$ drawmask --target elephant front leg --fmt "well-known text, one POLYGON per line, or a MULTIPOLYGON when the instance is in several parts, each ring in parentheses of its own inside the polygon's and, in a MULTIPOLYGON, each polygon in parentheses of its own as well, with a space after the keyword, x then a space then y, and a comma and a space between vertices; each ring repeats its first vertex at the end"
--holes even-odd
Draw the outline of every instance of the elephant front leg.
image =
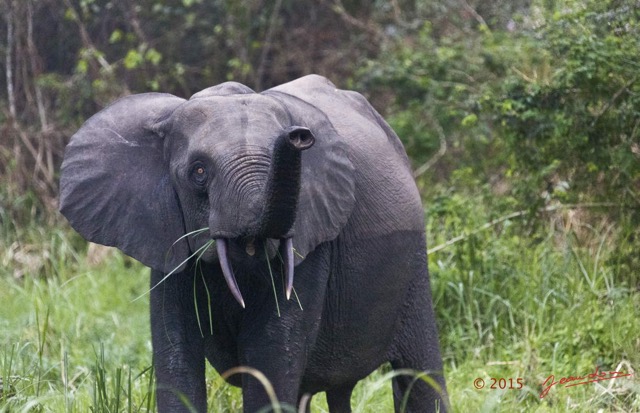
MULTIPOLYGON (((286 301, 283 296, 280 300, 281 306, 281 316, 257 317, 244 326, 238 341, 239 364, 250 368, 250 372, 242 373, 243 404, 245 413, 252 413, 273 405, 268 390, 273 389, 273 394, 281 405, 294 409, 299 398, 299 393, 306 366, 306 359, 308 343, 315 335, 314 328, 307 323, 304 316, 309 316, 315 311, 311 302, 304 312, 292 301, 286 301)), ((255 313, 270 313, 264 308, 255 313)))
POLYGON ((273 396, 279 405, 290 409, 286 411, 293 411, 299 398, 299 390, 304 367, 302 363, 298 361, 299 357, 279 351, 279 355, 270 352, 261 361, 255 360, 249 364, 251 368, 242 377, 243 405, 245 413, 253 413, 259 411, 269 411, 268 406, 275 407, 272 398, 273 396), (284 367, 281 361, 287 361, 290 366, 284 367))
MULTIPOLYGON (((179 413, 193 412, 206 413, 205 359, 202 339, 195 318, 193 300, 189 306, 188 292, 185 286, 191 283, 186 282, 187 274, 176 274, 164 281, 151 292, 150 308, 151 312, 151 326, 153 350, 153 361, 156 378, 158 413, 179 413)), ((163 273, 152 271, 151 286, 155 286, 163 277, 163 273)))

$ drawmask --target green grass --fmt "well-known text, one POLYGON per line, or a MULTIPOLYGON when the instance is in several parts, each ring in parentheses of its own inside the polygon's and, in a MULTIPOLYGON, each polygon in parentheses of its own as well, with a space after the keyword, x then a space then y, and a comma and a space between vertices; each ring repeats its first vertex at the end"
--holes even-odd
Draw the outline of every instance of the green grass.
MULTIPOLYGON (((602 371, 638 372, 640 365, 640 277, 632 253, 637 250, 631 224, 613 225, 594 211, 588 218, 565 209, 544 216, 537 227, 529 228, 523 220, 513 219, 474 233, 474 229, 497 218, 481 199, 468 199, 454 195, 434 200, 429 211, 428 229, 430 248, 462 234, 473 234, 430 255, 433 290, 449 392, 455 412, 533 411, 538 412, 590 411, 615 412, 640 412, 640 382, 638 375, 570 388, 555 386, 544 399, 540 400, 541 384, 552 373, 558 378, 590 374, 598 367, 602 371), (493 379, 522 379, 523 389, 489 389, 493 379), (474 388, 476 378, 484 379, 486 388, 474 388)), ((85 245, 71 231, 34 226, 25 229, 5 228, 0 253, 0 412, 155 412, 152 381, 150 336, 148 318, 148 270, 120 254, 108 254, 99 264, 89 265, 85 245)), ((358 384, 351 401, 355 412, 391 412, 392 406, 388 365, 358 384)), ((209 367, 207 373, 210 412, 235 412, 241 410, 241 394, 209 367)), ((312 405, 315 412, 327 412, 325 395, 317 395, 312 405)))
POLYGON ((567 388, 556 386, 541 400, 542 383, 553 373, 557 381, 563 377, 588 375, 597 368, 601 371, 619 370, 626 373, 637 371, 640 365, 640 268, 627 265, 629 258, 638 252, 632 235, 637 228, 613 226, 600 212, 577 209, 555 211, 542 217, 537 228, 518 220, 502 221, 498 225, 476 232, 487 222, 499 220, 480 198, 471 201, 454 193, 434 203, 428 228, 432 248, 462 234, 474 234, 430 256, 430 266, 450 394, 457 411, 525 411, 546 412, 579 411, 625 412, 640 411, 640 381, 638 376, 567 388), (488 389, 492 379, 523 379, 523 389, 488 389), (472 384, 476 378, 484 379, 487 387, 479 391, 472 384))

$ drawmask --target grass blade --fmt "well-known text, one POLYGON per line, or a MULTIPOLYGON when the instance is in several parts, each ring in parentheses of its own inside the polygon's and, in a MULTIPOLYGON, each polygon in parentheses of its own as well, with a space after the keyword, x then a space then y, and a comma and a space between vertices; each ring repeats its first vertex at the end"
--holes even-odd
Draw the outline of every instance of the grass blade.
POLYGON ((278 299, 277 294, 274 277, 273 278, 273 273, 268 256, 268 253, 266 243, 264 246, 266 260, 271 279, 274 296, 277 310, 278 317, 282 316, 281 315, 279 307, 278 299))
POLYGON ((143 294, 131 301, 134 302, 140 299, 151 292, 177 271, 182 265, 187 263, 190 259, 199 254, 200 254, 207 249, 212 245, 213 239, 205 244, 188 257, 183 261, 164 277, 155 285, 148 290, 143 294))

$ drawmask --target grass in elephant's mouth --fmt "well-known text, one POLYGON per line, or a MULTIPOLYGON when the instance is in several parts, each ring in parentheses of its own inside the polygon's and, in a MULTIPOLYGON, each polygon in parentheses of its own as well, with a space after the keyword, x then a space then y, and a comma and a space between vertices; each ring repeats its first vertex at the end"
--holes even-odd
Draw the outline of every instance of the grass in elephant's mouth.
POLYGON ((265 242, 264 246, 266 262, 267 264, 271 280, 272 287, 278 316, 279 317, 281 316, 278 299, 276 290, 275 281, 273 276, 273 272, 271 266, 268 256, 268 253, 266 244, 265 242))
MULTIPOLYGON (((206 250, 215 244, 215 240, 210 240, 198 249, 188 257, 179 264, 172 270, 168 273, 157 283, 149 289, 143 294, 136 298, 134 301, 138 300, 149 293, 160 285, 165 281, 172 275, 177 272, 180 267, 181 267, 194 257, 198 256, 197 257, 197 262, 198 262, 206 250)), ((199 229, 201 230, 194 231, 188 234, 183 235, 180 239, 185 237, 196 232, 201 232, 205 229, 199 229)))
MULTIPOLYGON (((211 334, 213 333, 213 314, 211 302, 211 294, 202 269, 201 262, 203 255, 217 242, 213 239, 210 239, 193 253, 164 276, 161 280, 132 301, 139 300, 163 283, 181 267, 195 257, 195 271, 196 275, 193 280, 193 298, 197 321, 201 336, 205 336, 200 310, 198 303, 198 289, 197 276, 200 276, 206 297, 209 323, 208 327, 211 334)), ((273 269, 270 262, 266 242, 264 245, 265 259, 269 273, 278 317, 281 316, 280 308, 273 269)), ((171 246, 175 246, 178 242, 191 236, 196 236, 210 229, 208 227, 204 227, 185 234, 178 238, 171 246)), ((294 287, 293 293, 300 309, 304 309, 294 287)), ((301 258, 305 258, 294 248, 293 252, 301 258)), ((278 257, 282 263, 284 261, 279 252, 277 252, 278 257)), ((281 273, 281 278, 284 286, 284 274, 281 273)))
MULTIPOLYGON (((211 295, 201 267, 201 259, 208 249, 215 245, 215 240, 211 239, 178 265, 161 280, 142 295, 136 298, 137 300, 149 293, 176 272, 183 265, 193 258, 196 258, 195 266, 196 270, 196 276, 193 281, 193 297, 197 320, 201 335, 204 336, 198 302, 197 291, 197 275, 200 275, 206 296, 209 321, 209 328, 211 332, 213 331, 212 316, 211 295)), ((264 245, 265 259, 269 273, 278 317, 282 316, 281 315, 275 280, 272 267, 268 257, 269 256, 266 243, 264 245)), ((178 238, 171 246, 175 246, 178 242, 191 236, 196 236, 204 232, 209 230, 209 227, 204 227, 185 234, 178 238)), ((300 309, 304 309, 294 287, 293 293, 300 309)), ((294 253, 301 258, 305 258, 294 248, 294 253)), ((277 254, 281 262, 284 262, 279 252, 277 254)), ((284 288, 284 274, 280 274, 283 281, 284 288)))
POLYGON ((198 229, 185 234, 178 238, 172 245, 172 247, 174 246, 180 241, 191 236, 197 235, 201 233, 209 230, 209 227, 204 227, 199 229, 198 229))
POLYGON ((294 247, 293 250, 294 254, 298 256, 300 258, 304 260, 305 258, 305 256, 304 256, 298 252, 294 247))
POLYGON ((197 321, 202 338, 205 336, 202 329, 202 326, 197 298, 197 274, 199 274, 201 278, 206 294, 207 298, 207 305, 209 320, 209 325, 210 333, 213 334, 213 322, 211 302, 211 295, 207 284, 205 278, 200 262, 202 256, 210 246, 216 242, 213 240, 211 240, 205 244, 206 248, 205 247, 197 258, 196 263, 196 276, 194 276, 193 287, 194 306, 196 310, 197 321))

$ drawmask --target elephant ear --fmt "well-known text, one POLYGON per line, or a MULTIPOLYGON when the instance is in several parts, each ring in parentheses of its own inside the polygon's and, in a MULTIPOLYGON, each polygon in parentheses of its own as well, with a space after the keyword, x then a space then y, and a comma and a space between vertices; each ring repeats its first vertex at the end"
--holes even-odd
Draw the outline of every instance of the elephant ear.
POLYGON ((185 233, 184 224, 177 197, 170 180, 168 162, 164 156, 164 138, 153 132, 155 125, 169 117, 184 100, 169 94, 149 93, 128 96, 117 101, 89 119, 72 138, 66 149, 61 171, 60 192, 60 210, 74 228, 87 240, 109 246, 114 246, 151 268, 166 272, 180 266, 188 255, 188 247, 186 242, 173 243, 185 233))
POLYGON ((292 124, 306 126, 315 135, 315 144, 311 149, 302 152, 302 160, 301 185, 296 218, 293 227, 293 246, 299 254, 295 258, 297 264, 320 244, 335 239, 347 223, 355 206, 355 171, 349 155, 348 137, 339 134, 325 111, 317 103, 317 93, 327 93, 325 82, 320 85, 306 84, 303 78, 269 90, 262 93, 281 102, 290 114, 292 124), (319 90, 309 90, 316 86, 320 86, 319 90))

